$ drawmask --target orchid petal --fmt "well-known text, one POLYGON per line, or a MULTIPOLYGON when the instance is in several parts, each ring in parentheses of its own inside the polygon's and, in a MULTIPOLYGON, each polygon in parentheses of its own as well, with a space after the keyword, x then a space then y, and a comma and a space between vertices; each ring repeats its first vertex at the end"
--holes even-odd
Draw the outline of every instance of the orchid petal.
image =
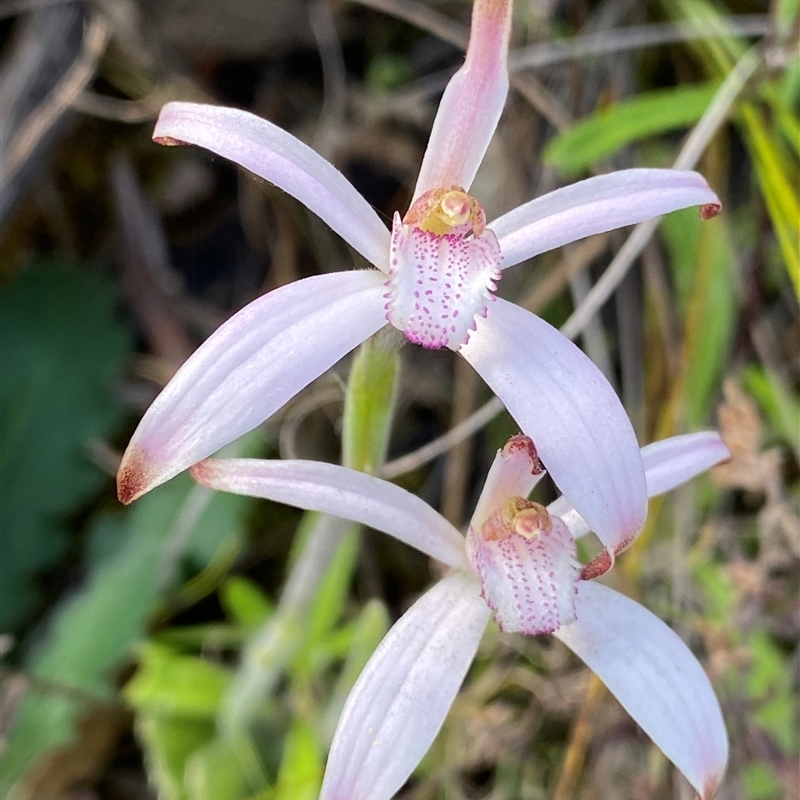
POLYGON ((531 538, 515 533, 499 539, 488 539, 470 526, 467 535, 467 546, 470 563, 481 579, 482 595, 491 609, 501 632, 521 632, 527 635, 551 633, 576 619, 575 603, 580 565, 577 561, 575 541, 562 521, 558 517, 549 518, 550 528, 531 538))
POLYGON ((119 499, 127 503, 194 464, 263 422, 308 384, 385 324, 383 301, 383 280, 379 273, 371 270, 327 274, 296 281, 256 299, 226 322, 189 358, 146 412, 128 446, 118 472, 119 499))
POLYGON ((388 534, 434 558, 452 567, 466 567, 464 538, 452 525, 421 499, 398 486, 363 473, 329 463, 301 460, 209 459, 192 467, 192 475, 200 483, 213 489, 272 500, 308 510, 319 511, 359 522, 388 534))
POLYGON ((677 634, 643 606, 601 584, 583 582, 579 587, 577 602, 577 621, 554 634, 576 653, 599 677, 638 724, 684 775, 704 800, 709 800, 719 788, 728 758, 728 740, 720 707, 710 682, 701 665, 677 634))
POLYGON ((653 497, 671 490, 704 472, 713 466, 731 457, 731 453, 718 433, 714 431, 705 431, 697 433, 677 436, 653 443, 643 448, 641 452, 644 464, 649 497, 653 497))
POLYGON ((464 63, 446 87, 438 109, 413 196, 414 200, 431 189, 457 186, 468 191, 499 121, 508 92, 507 54, 511 23, 512 0, 476 0, 473 7, 469 45, 464 63))
POLYGON ((496 238, 490 231, 479 237, 466 237, 453 234, 438 235, 402 224, 399 214, 395 213, 392 236, 391 256, 387 298, 387 317, 412 342, 428 349, 437 349, 446 346, 456 349, 467 341, 477 313, 484 314, 492 291, 496 289, 494 281, 501 276, 497 268, 500 253, 496 238))
POLYGON ((385 272, 388 266, 389 232, 372 207, 337 169, 300 140, 264 119, 239 109, 172 101, 162 108, 153 136, 154 140, 163 144, 194 144, 205 148, 247 169, 293 196, 318 216, 370 262, 385 272))
POLYGON ((470 574, 458 571, 447 576, 419 599, 391 629, 365 667, 346 702, 333 741, 319 800, 388 800, 400 789, 428 749, 439 730, 473 659, 489 616, 489 611, 478 593, 478 583, 470 574))
POLYGON ((546 507, 551 516, 557 516, 564 522, 573 538, 577 539, 591 532, 591 528, 588 524, 574 508, 571 503, 566 497, 562 495, 546 507))
POLYGON ((497 298, 485 319, 477 318, 477 329, 460 351, 497 395, 526 434, 532 438, 546 468, 559 488, 591 526, 608 550, 614 550, 633 539, 642 528, 647 510, 647 495, 641 456, 631 424, 617 396, 598 368, 571 342, 550 325, 527 311, 497 298))
POLYGON ((518 435, 512 437, 496 455, 487 476, 470 523, 475 530, 480 530, 483 524, 493 511, 514 497, 526 498, 545 473, 534 444, 531 439, 523 435, 518 435))
MULTIPOLYGON (((672 437, 650 444, 641 449, 649 498, 668 492, 730 457, 730 452, 719 434, 714 430, 672 437)), ((548 506, 549 513, 562 518, 575 539, 588 534, 591 529, 587 522, 577 513, 568 499, 562 496, 548 506)))
POLYGON ((498 218, 488 226, 498 236, 502 257, 501 269, 505 269, 532 257, 591 235, 613 230, 686 207, 704 205, 704 215, 710 215, 719 209, 720 201, 701 175, 695 172, 666 169, 629 169, 587 179, 539 197, 498 218))

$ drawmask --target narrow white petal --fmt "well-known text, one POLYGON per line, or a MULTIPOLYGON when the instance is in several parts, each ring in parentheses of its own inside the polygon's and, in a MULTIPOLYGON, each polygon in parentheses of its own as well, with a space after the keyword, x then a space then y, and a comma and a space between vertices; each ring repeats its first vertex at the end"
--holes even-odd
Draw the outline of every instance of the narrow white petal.
POLYGON ((292 195, 318 216, 370 262, 383 271, 388 269, 389 232, 372 207, 337 169, 309 147, 284 130, 253 114, 237 109, 189 103, 173 102, 163 106, 152 138, 163 144, 194 144, 205 148, 247 169, 292 195))
POLYGON ((710 800, 719 788, 728 758, 728 739, 720 707, 710 682, 700 663, 673 630, 638 603, 598 583, 581 582, 577 602, 577 621, 554 634, 576 653, 597 674, 637 723, 685 776, 704 800, 710 800))
POLYGON ((323 462, 295 460, 209 459, 194 466, 191 473, 200 483, 213 489, 272 500, 305 509, 319 511, 356 521, 386 533, 453 567, 466 567, 464 538, 451 524, 420 498, 389 482, 343 467, 323 462))
POLYGON ((586 522, 574 508, 571 502, 563 495, 547 506, 548 512, 553 516, 559 517, 566 525, 572 536, 576 539, 586 535, 592 530, 586 522))
MULTIPOLYGON (((730 457, 730 452, 719 434, 712 430, 697 433, 676 436, 650 444, 640 450, 644 465, 648 496, 653 497, 668 492, 730 457)), ((591 529, 584 519, 580 516, 566 497, 561 496, 547 507, 551 514, 562 518, 575 538, 586 535, 591 529)))
POLYGON ((453 77, 446 88, 439 106, 414 193, 414 200, 431 189, 459 186, 468 191, 499 121, 508 92, 507 54, 511 23, 512 0, 476 0, 473 7, 469 45, 464 64, 453 77))
POLYGON ((401 788, 432 743, 442 724, 472 661, 489 616, 489 610, 479 595, 479 582, 470 574, 458 570, 442 580, 415 603, 387 634, 360 676, 347 700, 334 737, 319 800, 388 800, 401 788))
POLYGON ((731 457, 730 452, 718 433, 714 431, 706 431, 697 433, 677 436, 653 443, 643 448, 642 453, 649 496, 653 497, 669 491, 702 473, 711 467, 731 457))
POLYGON ((490 306, 487 317, 477 321, 477 329, 460 351, 503 402, 520 427, 533 440, 544 465, 562 492, 591 526, 608 550, 617 549, 634 538, 642 528, 647 510, 647 495, 641 456, 631 424, 617 396, 598 368, 572 343, 550 325, 527 311, 497 298, 490 306))
POLYGON ((644 220, 691 206, 703 206, 710 216, 710 208, 719 208, 720 202, 703 177, 695 172, 664 169, 630 169, 590 178, 560 189, 533 200, 500 217, 488 225, 498 236, 502 257, 501 269, 505 269, 531 257, 592 235, 635 224, 644 220))
POLYGON ((263 422, 308 384, 385 324, 382 275, 371 270, 326 274, 291 283, 255 300, 222 325, 185 363, 146 412, 128 446, 118 473, 118 490, 121 501, 128 502, 194 464, 263 422))

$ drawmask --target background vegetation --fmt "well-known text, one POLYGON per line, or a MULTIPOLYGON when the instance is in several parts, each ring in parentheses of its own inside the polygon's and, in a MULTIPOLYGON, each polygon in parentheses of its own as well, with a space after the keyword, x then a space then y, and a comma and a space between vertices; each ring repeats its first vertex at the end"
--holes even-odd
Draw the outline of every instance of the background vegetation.
MULTIPOLYGON (((5 0, 0 7, 0 237, 0 469, 1 795, 19 800, 302 800, 316 797, 327 749, 344 697, 378 640, 434 577, 425 559, 381 535, 263 502, 211 493, 182 476, 125 509, 116 502, 112 477, 122 449, 142 412, 186 356, 225 318, 258 294, 304 275, 359 266, 357 256, 293 199, 199 150, 156 147, 149 138, 157 111, 167 99, 208 100, 249 108, 292 131, 336 163, 386 218, 407 206, 441 87, 459 62, 470 12, 467 2, 280 0, 62 0, 5 0), (312 581, 297 570, 322 529, 335 545, 312 581)), ((800 69, 797 1, 518 0, 515 6, 513 87, 504 117, 474 187, 490 218, 534 195, 590 174, 636 165, 669 166, 712 103, 721 103, 720 129, 700 128, 699 168, 724 200, 724 214, 702 224, 693 210, 668 216, 636 257, 613 260, 621 282, 597 314, 587 314, 587 297, 631 232, 625 231, 584 241, 509 272, 499 290, 575 335, 620 391, 642 442, 718 425, 735 455, 730 463, 652 505, 646 533, 613 574, 613 583, 670 622, 703 660, 721 699, 733 745, 723 800, 798 798, 798 634, 800 353, 798 199, 800 69)), ((403 800, 689 798, 689 788, 590 673, 557 642, 489 631, 444 729, 401 796, 403 800)), ((494 452, 515 429, 503 412, 433 459, 415 453, 491 400, 486 388, 452 353, 403 349, 396 413, 384 472, 464 525, 494 452)), ((240 453, 338 460, 347 361, 232 449, 240 453)))

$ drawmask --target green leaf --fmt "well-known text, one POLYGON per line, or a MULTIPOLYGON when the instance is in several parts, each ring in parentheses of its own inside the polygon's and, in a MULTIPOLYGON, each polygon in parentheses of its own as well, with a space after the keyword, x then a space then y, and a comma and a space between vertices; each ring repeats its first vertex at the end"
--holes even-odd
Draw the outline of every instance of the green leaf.
POLYGON ((315 800, 318 794, 323 774, 324 756, 317 736, 312 727, 301 719, 296 719, 288 732, 274 796, 274 800, 315 800))
POLYGON ((754 718, 768 731, 786 754, 797 756, 800 745, 800 721, 793 691, 790 666, 787 658, 770 639, 767 633, 761 630, 754 630, 748 640, 751 663, 748 684, 748 691, 751 699, 755 704, 754 718))
POLYGON ((359 526, 354 526, 344 537, 338 546, 315 596, 307 623, 307 635, 302 658, 308 656, 310 650, 316 647, 331 631, 342 615, 354 568, 357 560, 361 539, 359 526))
POLYGON ((753 762, 746 765, 742 778, 745 795, 750 800, 778 800, 782 795, 782 787, 774 773, 774 768, 763 762, 753 762))
POLYGON ((88 704, 81 696, 109 699, 114 669, 132 653, 133 646, 143 635, 150 614, 158 602, 159 594, 170 587, 183 551, 198 530, 206 538, 205 525, 214 524, 218 537, 237 526, 242 531, 242 518, 249 502, 230 504, 233 495, 208 492, 183 475, 148 494, 127 511, 99 520, 98 526, 116 526, 116 538, 124 544, 113 554, 101 559, 83 589, 61 605, 45 638, 33 650, 28 659, 28 670, 39 680, 23 701, 3 761, 0 797, 5 793, 44 752, 71 739, 75 721, 88 704), (218 526, 221 506, 231 515, 238 515, 238 522, 218 526), (187 508, 194 512, 193 526, 185 530, 187 508))
POLYGON ((184 780, 186 797, 190 800, 237 800, 244 794, 246 787, 246 780, 239 755, 234 747, 227 740, 215 739, 193 753, 186 762, 184 780))
POLYGON ((666 216, 662 222, 662 230, 668 249, 677 287, 685 327, 683 361, 683 397, 686 429, 692 430, 707 424, 718 391, 731 342, 736 314, 736 302, 732 288, 735 260, 726 221, 721 218, 702 221, 694 208, 666 216))
POLYGON ((553 139, 544 150, 544 160, 569 175, 580 172, 609 157, 625 146, 648 137, 694 124, 698 121, 713 98, 719 84, 715 83, 696 86, 684 86, 645 93, 610 106, 582 120, 553 139))
POLYGON ((752 157, 758 182, 771 218, 785 263, 796 292, 800 298, 800 250, 797 234, 797 227, 800 216, 800 200, 791 182, 791 176, 798 174, 796 165, 790 164, 768 131, 765 123, 753 105, 747 105, 741 109, 742 129, 752 157))
POLYGON ((0 629, 15 628, 36 604, 35 575, 61 558, 67 545, 63 517, 109 480, 88 460, 86 449, 92 439, 106 436, 121 419, 121 409, 114 399, 114 387, 132 345, 130 334, 115 313, 114 285, 95 269, 61 264, 36 264, 0 292, 0 361, 3 373, 0 391, 0 525, 3 535, 3 556, 0 560, 0 629))
POLYGON ((153 643, 147 643, 142 646, 139 667, 136 673, 126 686, 123 693, 127 701, 135 710, 194 719, 213 719, 223 696, 229 685, 231 676, 224 668, 205 659, 193 656, 179 654, 164 646, 153 643))
POLYGON ((750 364, 744 371, 742 377, 745 390, 756 399, 771 425, 783 438, 786 442, 793 446, 797 437, 797 432, 800 427, 800 402, 780 383, 761 368, 750 364))
MULTIPOLYGON (((781 147, 781 133, 790 140, 790 145, 797 151, 796 129, 796 115, 790 111, 787 102, 791 103, 791 78, 789 78, 789 93, 785 98, 772 90, 769 84, 760 87, 760 94, 768 103, 747 102, 743 104, 734 118, 752 158, 755 174, 776 234, 785 265, 797 295, 800 296, 800 249, 797 236, 797 221, 800 216, 800 200, 791 180, 798 172, 797 161, 781 147), (773 126, 777 128, 775 136, 770 130, 773 126)), ((700 57, 709 73, 717 78, 726 76, 750 46, 743 37, 724 36, 697 40, 689 45, 700 57)), ((668 14, 694 22, 718 25, 721 32, 726 31, 726 19, 719 9, 705 0, 675 0, 661 4, 668 14)), ((792 0, 787 11, 780 12, 786 17, 796 13, 796 6, 792 0)))
POLYGON ((221 586, 219 594, 221 604, 228 618, 248 632, 253 632, 266 622, 273 612, 273 606, 259 586, 252 581, 242 576, 232 576, 221 586))
POLYGON ((148 777, 157 789, 159 800, 195 800, 184 791, 184 776, 189 758, 211 740, 214 733, 214 727, 212 721, 202 721, 195 718, 185 718, 146 712, 137 716, 136 731, 137 736, 144 746, 148 777))

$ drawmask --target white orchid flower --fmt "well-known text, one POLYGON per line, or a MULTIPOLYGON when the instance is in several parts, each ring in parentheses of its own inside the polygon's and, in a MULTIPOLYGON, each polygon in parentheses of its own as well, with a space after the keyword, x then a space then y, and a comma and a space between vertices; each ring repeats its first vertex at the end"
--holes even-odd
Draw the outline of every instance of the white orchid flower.
MULTIPOLYGON (((345 705, 332 744, 319 800, 388 800, 401 788, 436 736, 473 659, 487 622, 492 614, 502 631, 555 635, 591 667, 639 725, 691 783, 703 800, 710 800, 720 785, 728 757, 728 740, 719 704, 704 670, 677 634, 644 607, 606 586, 588 580, 576 558, 575 536, 587 534, 589 526, 562 496, 547 508, 526 499, 544 471, 529 437, 513 437, 495 458, 465 537, 424 501, 391 483, 345 468, 323 462, 208 459, 191 470, 198 482, 215 489, 273 500, 354 520, 391 535, 451 567, 449 573, 415 603, 390 630, 359 677, 345 705)), ((648 493, 652 496, 668 491, 731 455, 717 433, 706 432, 667 439, 642 449, 648 493)), ((605 469, 613 472, 617 465, 610 459, 605 469)), ((586 468, 576 462, 574 472, 586 468)))
POLYGON ((635 435, 620 401, 604 376, 574 344, 537 316, 492 294, 503 271, 529 258, 590 235, 622 227, 695 204, 706 217, 719 211, 719 200, 700 175, 692 172, 657 169, 633 169, 591 178, 533 200, 487 224, 483 210, 468 190, 499 120, 508 90, 507 54, 513 0, 475 0, 466 61, 447 86, 439 107, 410 208, 403 218, 396 212, 391 234, 368 203, 334 166, 288 133, 244 110, 173 102, 163 108, 153 138, 162 144, 197 144, 240 165, 292 195, 314 212, 377 269, 340 272, 302 279, 256 299, 220 327, 181 368, 144 415, 125 452, 118 474, 118 496, 126 504, 265 421, 294 395, 388 322, 424 348, 448 347, 462 354, 494 391, 525 433, 536 441, 542 459, 557 484, 611 552, 636 536, 644 523, 647 501, 643 468, 635 435))

